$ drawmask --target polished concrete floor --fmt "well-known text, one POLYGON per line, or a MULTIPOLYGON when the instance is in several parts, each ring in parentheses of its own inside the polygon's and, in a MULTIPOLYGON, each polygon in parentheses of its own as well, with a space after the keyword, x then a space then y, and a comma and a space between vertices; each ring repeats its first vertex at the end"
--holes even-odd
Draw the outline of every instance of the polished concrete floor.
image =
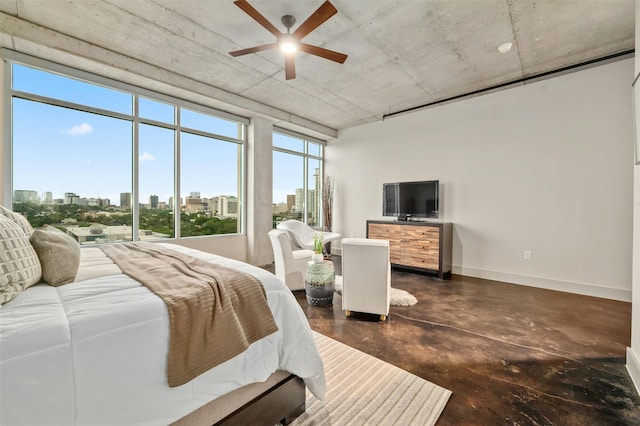
MULTIPOLYGON (((630 345, 631 303, 621 302, 454 275, 450 280, 440 280, 432 276, 393 270, 391 286, 409 291, 419 300, 413 307, 392 307, 387 322, 378 322, 375 317, 359 315, 346 318, 341 308, 341 297, 336 293, 332 307, 307 306, 304 291, 294 292, 313 329, 319 332, 395 365, 452 391, 452 395, 437 425, 640 425, 640 399, 625 368, 626 347, 630 345)), ((339 272, 339 257, 333 257, 339 272)))

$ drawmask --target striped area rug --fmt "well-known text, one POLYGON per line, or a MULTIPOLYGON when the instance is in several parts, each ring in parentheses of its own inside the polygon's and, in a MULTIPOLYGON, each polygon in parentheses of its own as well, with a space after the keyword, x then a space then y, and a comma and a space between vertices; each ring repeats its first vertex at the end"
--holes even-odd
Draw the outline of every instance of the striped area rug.
POLYGON ((291 424, 296 426, 313 425, 434 425, 442 412, 452 392, 390 364, 320 334, 314 332, 316 341, 324 363, 327 385, 327 394, 324 401, 317 400, 307 390, 306 411, 291 424))

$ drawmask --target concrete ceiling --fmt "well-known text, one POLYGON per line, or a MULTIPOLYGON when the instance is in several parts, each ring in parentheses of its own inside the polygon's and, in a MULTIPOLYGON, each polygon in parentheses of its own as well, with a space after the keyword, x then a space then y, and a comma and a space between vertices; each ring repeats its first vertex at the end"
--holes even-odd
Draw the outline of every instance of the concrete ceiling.
MULTIPOLYGON (((233 95, 238 99, 248 100, 258 109, 265 107, 337 130, 382 119, 384 115, 427 104, 634 49, 635 1, 630 0, 331 0, 339 12, 306 37, 304 42, 347 54, 348 58, 343 65, 300 52, 295 57, 297 79, 285 81, 283 59, 277 50, 233 58, 227 52, 274 42, 273 36, 229 0, 0 0, 2 46, 15 48, 26 33, 15 29, 17 24, 41 27, 127 58, 131 58, 233 95), (514 43, 511 52, 500 54, 496 48, 506 42, 514 43)), ((280 17, 290 13, 298 19, 294 29, 322 4, 322 0, 247 0, 266 18, 284 32, 280 17)))

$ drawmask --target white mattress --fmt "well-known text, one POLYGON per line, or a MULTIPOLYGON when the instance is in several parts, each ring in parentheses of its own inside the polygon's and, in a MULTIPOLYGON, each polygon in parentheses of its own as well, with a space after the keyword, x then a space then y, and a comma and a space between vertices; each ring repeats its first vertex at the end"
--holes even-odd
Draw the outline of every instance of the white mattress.
POLYGON ((4 426, 41 424, 52 425, 167 425, 218 396, 247 384, 264 380, 277 369, 287 370, 303 378, 310 391, 320 398, 325 396, 325 380, 322 362, 305 315, 288 288, 271 273, 245 263, 163 242, 166 247, 251 274, 262 282, 279 331, 255 343, 245 352, 179 387, 168 388, 166 374, 166 361, 169 336, 168 315, 164 303, 144 286, 121 272, 98 248, 83 248, 81 267, 76 282, 56 288, 43 284, 31 287, 10 302, 0 306, 0 424, 4 426))

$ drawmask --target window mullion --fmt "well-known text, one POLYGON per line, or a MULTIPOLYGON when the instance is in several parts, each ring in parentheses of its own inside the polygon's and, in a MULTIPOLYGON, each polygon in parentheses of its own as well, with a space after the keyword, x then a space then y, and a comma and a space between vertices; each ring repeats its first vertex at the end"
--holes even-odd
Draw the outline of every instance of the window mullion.
POLYGON ((131 207, 132 217, 132 241, 137 241, 139 238, 139 131, 138 108, 138 96, 134 95, 133 98, 133 132, 132 137, 133 141, 132 148, 133 153, 132 164, 132 203, 131 207))
POLYGON ((12 90, 12 97, 37 102, 53 106, 67 108, 79 111, 91 113, 113 118, 128 120, 132 120, 132 115, 90 106, 82 104, 56 99, 35 94, 12 90))
POLYGON ((181 177, 180 173, 181 169, 180 165, 181 161, 180 155, 181 137, 180 108, 176 107, 175 110, 175 122, 177 125, 175 132, 174 139, 174 195, 173 209, 174 215, 174 220, 175 238, 178 239, 181 235, 181 204, 180 202, 181 198, 180 187, 181 177))
POLYGON ((303 212, 304 218, 303 216, 303 221, 306 225, 308 222, 308 207, 309 209, 308 203, 309 199, 308 194, 308 159, 305 154, 303 164, 303 212))

